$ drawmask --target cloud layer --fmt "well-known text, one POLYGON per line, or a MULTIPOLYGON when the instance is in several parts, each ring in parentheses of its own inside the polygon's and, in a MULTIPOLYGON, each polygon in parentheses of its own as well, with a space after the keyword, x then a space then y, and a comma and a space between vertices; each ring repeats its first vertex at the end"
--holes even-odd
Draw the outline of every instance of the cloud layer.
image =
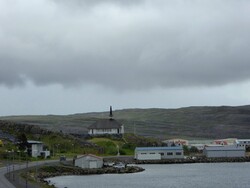
POLYGON ((147 0, 125 1, 109 0, 105 1, 95 0, 74 0, 70 1, 48 0, 29 1, 25 0, 0 0, 0 84, 10 87, 25 84, 28 79, 38 85, 45 85, 57 83, 71 88, 76 85, 93 84, 120 90, 145 89, 156 87, 171 88, 169 87, 214 86, 243 81, 250 79, 250 36, 250 2, 246 0, 233 1, 233 0, 204 1, 192 0, 147 0))

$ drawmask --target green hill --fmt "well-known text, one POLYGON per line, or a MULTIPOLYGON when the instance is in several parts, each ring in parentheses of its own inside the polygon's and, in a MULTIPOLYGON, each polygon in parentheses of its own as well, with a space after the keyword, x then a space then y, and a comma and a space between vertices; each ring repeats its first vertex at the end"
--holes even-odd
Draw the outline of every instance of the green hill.
MULTIPOLYGON (((250 138, 250 106, 240 106, 236 107, 224 106, 218 107, 190 107, 174 109, 131 109, 117 110, 113 112, 115 119, 123 123, 126 132, 134 132, 139 135, 159 137, 162 138, 172 138, 176 137, 189 138, 225 138, 229 137, 246 138, 250 138)), ((91 113, 76 114, 63 116, 50 115, 44 116, 16 116, 0 117, 1 120, 10 120, 19 123, 31 124, 38 125, 49 130, 85 134, 87 133, 87 127, 93 123, 98 119, 108 117, 109 112, 95 112, 91 113)))

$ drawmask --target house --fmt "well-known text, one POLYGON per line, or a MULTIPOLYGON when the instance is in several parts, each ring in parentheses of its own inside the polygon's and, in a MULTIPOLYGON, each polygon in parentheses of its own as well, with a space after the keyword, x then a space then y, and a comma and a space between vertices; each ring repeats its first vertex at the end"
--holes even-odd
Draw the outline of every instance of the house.
POLYGON ((240 146, 244 146, 245 148, 249 148, 250 146, 250 139, 238 139, 235 141, 236 145, 240 146))
POLYGON ((234 145, 236 140, 238 139, 235 138, 228 138, 224 139, 221 139, 215 140, 214 139, 213 144, 220 145, 234 145))
POLYGON ((189 148, 194 147, 198 149, 198 151, 203 151, 204 147, 212 144, 214 140, 191 140, 190 142, 189 140, 188 148, 191 149, 189 148))
POLYGON ((88 127, 88 134, 91 135, 98 135, 111 134, 120 135, 124 134, 124 126, 119 122, 114 119, 113 118, 112 107, 110 107, 110 112, 109 119, 102 119, 97 121, 93 124, 88 127))
POLYGON ((27 141, 28 145, 28 146, 27 150, 29 155, 33 157, 38 157, 43 156, 41 157, 48 158, 46 157, 50 156, 50 151, 46 150, 43 150, 43 143, 39 141, 29 140, 27 141))
POLYGON ((103 158, 90 154, 85 154, 87 155, 83 155, 76 158, 74 162, 74 165, 79 167, 82 168, 102 168, 103 166, 103 158))
POLYGON ((186 145, 187 147, 188 143, 188 140, 180 139, 176 138, 178 139, 172 139, 163 141, 163 143, 165 143, 169 146, 181 146, 186 145))
POLYGON ((170 159, 180 159, 184 158, 184 154, 182 146, 176 146, 174 147, 136 147, 135 150, 135 159, 140 160, 153 160, 170 159))
POLYGON ((232 145, 227 146, 229 145, 224 146, 222 145, 220 146, 206 146, 203 151, 203 153, 206 157, 210 158, 223 157, 245 157, 245 147, 242 146, 232 145))

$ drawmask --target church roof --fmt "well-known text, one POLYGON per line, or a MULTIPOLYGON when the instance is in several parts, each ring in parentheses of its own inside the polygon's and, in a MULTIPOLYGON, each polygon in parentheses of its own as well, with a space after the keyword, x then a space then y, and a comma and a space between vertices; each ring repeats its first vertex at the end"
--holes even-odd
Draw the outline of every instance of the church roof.
POLYGON ((102 119, 100 120, 99 120, 88 127, 88 129, 117 129, 121 128, 122 124, 119 122, 113 119, 102 119))

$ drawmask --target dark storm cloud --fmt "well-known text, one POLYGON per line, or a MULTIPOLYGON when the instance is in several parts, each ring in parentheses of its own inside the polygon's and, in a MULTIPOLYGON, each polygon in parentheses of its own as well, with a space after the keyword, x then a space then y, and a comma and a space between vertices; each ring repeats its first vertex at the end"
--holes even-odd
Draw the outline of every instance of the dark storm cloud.
POLYGON ((75 0, 71 1, 43 0, 38 1, 18 0, 8 1, 0 0, 0 83, 9 86, 24 84, 28 79, 39 85, 57 83, 67 86, 87 84, 94 84, 117 89, 142 89, 156 87, 213 86, 244 81, 250 79, 250 36, 250 2, 242 0, 238 1, 222 0, 214 1, 178 0, 174 1, 166 0, 157 0, 119 1, 115 0, 103 1, 97 0, 85 1, 75 0))

